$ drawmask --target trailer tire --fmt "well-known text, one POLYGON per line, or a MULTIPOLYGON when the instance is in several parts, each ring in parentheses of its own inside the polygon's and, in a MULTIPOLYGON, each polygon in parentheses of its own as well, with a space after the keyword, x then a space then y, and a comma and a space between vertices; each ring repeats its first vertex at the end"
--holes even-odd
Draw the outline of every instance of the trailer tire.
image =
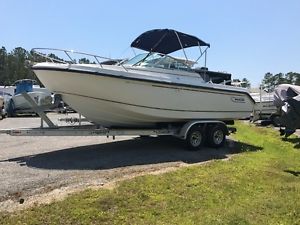
POLYGON ((208 138, 207 136, 208 144, 211 148, 212 147, 218 148, 223 146, 225 142, 226 138, 226 127, 223 126, 225 125, 218 124, 209 128, 208 133, 208 138))
POLYGON ((204 133, 202 127, 198 126, 193 126, 188 132, 186 139, 186 143, 187 143, 189 150, 195 151, 200 149, 204 142, 204 133))

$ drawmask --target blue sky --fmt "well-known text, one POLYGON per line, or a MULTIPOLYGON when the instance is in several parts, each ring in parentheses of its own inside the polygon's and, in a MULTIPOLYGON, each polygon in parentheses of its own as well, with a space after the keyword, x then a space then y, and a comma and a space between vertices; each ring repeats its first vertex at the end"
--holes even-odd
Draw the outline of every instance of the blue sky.
POLYGON ((235 0, 219 1, 215 0, 205 1, 188 0, 182 1, 170 0, 160 1, 156 0, 148 1, 137 0, 117 1, 93 1, 87 0, 83 1, 55 0, 48 1, 36 0, 0 0, 0 46, 6 47, 8 51, 20 46, 28 50, 35 47, 46 47, 70 49, 98 54, 115 58, 127 56, 129 45, 138 35, 147 30, 157 28, 171 28, 194 35, 211 44, 208 54, 208 68, 217 71, 226 71, 232 73, 234 78, 241 78, 245 77, 251 81, 252 86, 258 86, 266 72, 276 73, 300 72, 300 0, 294 0, 246 0, 242 1, 235 0))

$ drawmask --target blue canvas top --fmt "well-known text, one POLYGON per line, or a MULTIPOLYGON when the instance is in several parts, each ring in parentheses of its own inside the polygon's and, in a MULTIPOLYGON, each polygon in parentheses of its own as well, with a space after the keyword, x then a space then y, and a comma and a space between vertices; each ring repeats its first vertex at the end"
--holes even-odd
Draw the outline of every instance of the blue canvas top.
POLYGON ((207 43, 194 36, 170 29, 155 29, 143 33, 138 37, 131 43, 131 47, 137 48, 143 50, 150 52, 156 52, 164 54, 168 54, 176 51, 181 49, 196 46, 205 46, 210 47, 210 44, 207 43))
POLYGON ((33 80, 27 79, 23 79, 25 80, 19 80, 15 82, 16 88, 15 94, 21 94, 23 92, 32 92, 33 90, 33 85, 35 81, 33 80))

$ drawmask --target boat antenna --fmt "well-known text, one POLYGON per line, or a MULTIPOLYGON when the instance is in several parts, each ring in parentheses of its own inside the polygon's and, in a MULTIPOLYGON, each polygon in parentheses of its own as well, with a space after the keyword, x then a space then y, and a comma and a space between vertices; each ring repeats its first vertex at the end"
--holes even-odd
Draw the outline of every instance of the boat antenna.
POLYGON ((175 33, 179 43, 182 49, 186 59, 187 62, 188 60, 186 53, 184 49, 181 41, 176 31, 174 30, 175 33))

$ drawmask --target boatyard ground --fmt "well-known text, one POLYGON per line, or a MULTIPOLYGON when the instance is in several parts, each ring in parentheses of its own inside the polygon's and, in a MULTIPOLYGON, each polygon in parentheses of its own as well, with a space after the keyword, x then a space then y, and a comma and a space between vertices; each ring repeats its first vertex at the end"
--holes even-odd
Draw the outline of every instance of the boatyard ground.
MULTIPOLYGON (((191 152, 186 150, 186 146, 178 139, 169 137, 149 138, 131 137, 133 136, 111 138, 101 137, 15 137, 7 135, 0 135, 0 178, 1 182, 0 189, 0 211, 6 210, 11 211, 25 208, 36 203, 45 203, 65 197, 69 193, 90 187, 111 186, 116 181, 126 179, 153 172, 162 172, 179 167, 210 161, 214 159, 225 159, 234 153, 233 146, 220 149, 204 149, 200 152, 191 152)), ((6 118, 0 122, 0 129, 5 129, 21 127, 40 127, 40 117, 18 117, 16 118, 6 118)), ((53 113, 49 115, 53 122, 62 125, 66 125, 58 120, 59 118, 70 117, 78 117, 78 113, 66 115, 53 113)))
MULTIPOLYGON (((296 135, 282 141, 275 129, 257 127, 239 121, 236 125, 238 132, 232 137, 236 140, 222 149, 206 149, 196 152, 185 151, 179 140, 171 138, 147 138, 127 137, 113 141, 109 139, 93 137, 78 138, 64 137, 16 137, 0 136, 1 150, 0 154, 2 210, 9 205, 15 209, 31 201, 34 196, 52 192, 52 197, 60 195, 63 190, 82 189, 89 186, 93 188, 70 195, 63 200, 46 205, 38 205, 24 211, 2 212, 0 218, 0 224, 300 224, 300 140, 296 135), (124 180, 116 183, 112 181, 124 180)), ((17 118, 0 122, 1 129, 12 123, 16 126, 38 125, 40 121, 35 118, 17 118), (26 124, 20 120, 27 120, 26 124)), ((44 198, 46 202, 51 200, 44 198)))

